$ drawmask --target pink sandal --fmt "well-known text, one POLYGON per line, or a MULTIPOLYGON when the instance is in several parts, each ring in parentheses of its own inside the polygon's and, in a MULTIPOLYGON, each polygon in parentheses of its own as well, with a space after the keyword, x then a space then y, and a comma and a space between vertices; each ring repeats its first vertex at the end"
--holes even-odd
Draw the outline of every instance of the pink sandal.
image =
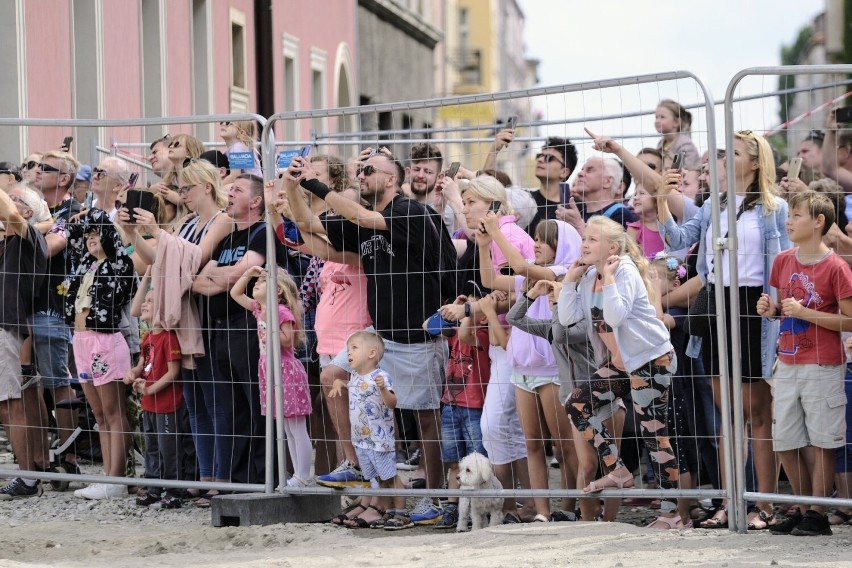
POLYGON ((659 516, 645 527, 647 528, 651 528, 667 530, 676 530, 685 528, 679 514, 672 517, 659 516), (653 526, 659 523, 666 526, 653 526))
POLYGON ((621 489, 634 487, 634 480, 632 476, 624 478, 614 477, 612 472, 599 479, 592 482, 583 489, 583 493, 594 493, 599 492, 605 489, 614 488, 621 489))

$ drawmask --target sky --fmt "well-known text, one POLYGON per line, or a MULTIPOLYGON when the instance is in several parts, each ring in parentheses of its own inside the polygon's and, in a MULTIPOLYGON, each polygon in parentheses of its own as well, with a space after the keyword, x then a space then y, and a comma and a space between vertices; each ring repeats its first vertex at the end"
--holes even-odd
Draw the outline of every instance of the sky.
MULTIPOLYGON (((732 76, 747 67, 780 65, 780 46, 792 44, 801 28, 824 10, 824 0, 621 0, 518 0, 525 16, 526 55, 540 60, 538 72, 540 86, 547 86, 679 70, 691 71, 703 80, 716 100, 722 100, 732 76)), ((588 91, 580 95, 559 95, 536 99, 535 105, 545 119, 557 120, 561 117, 590 117, 640 110, 653 110, 659 98, 670 97, 685 103, 697 103, 703 100, 693 80, 588 91)), ((598 121, 590 120, 587 125, 598 134, 625 135, 624 145, 632 149, 656 144, 653 118, 649 115, 641 118, 598 121)), ((777 96, 754 102, 735 106, 735 128, 762 131, 779 125, 777 96)), ((737 94, 769 93, 777 88, 777 77, 745 79, 737 94)), ((576 137, 583 135, 581 123, 548 128, 548 133, 576 137)), ((706 120, 696 115, 693 137, 701 150, 705 147, 706 120)), ((723 125, 722 105, 716 107, 718 129, 723 125)), ((724 146, 723 130, 717 131, 717 145, 724 146)))

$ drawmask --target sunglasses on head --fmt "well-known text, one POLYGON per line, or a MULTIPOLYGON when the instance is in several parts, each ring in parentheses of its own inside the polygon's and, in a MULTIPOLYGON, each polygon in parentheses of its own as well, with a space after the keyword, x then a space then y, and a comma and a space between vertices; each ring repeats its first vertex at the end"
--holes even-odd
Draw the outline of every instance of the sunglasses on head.
POLYGON ((58 173, 62 171, 58 168, 54 167, 44 163, 40 163, 38 166, 38 169, 43 172, 48 173, 58 173))
POLYGON ((535 156, 536 160, 542 159, 545 163, 549 163, 555 161, 564 167, 565 163, 556 156, 552 154, 546 154, 540 153, 535 156))
POLYGON ((32 160, 22 164, 21 169, 26 169, 31 170, 36 168, 39 166, 39 162, 32 160))

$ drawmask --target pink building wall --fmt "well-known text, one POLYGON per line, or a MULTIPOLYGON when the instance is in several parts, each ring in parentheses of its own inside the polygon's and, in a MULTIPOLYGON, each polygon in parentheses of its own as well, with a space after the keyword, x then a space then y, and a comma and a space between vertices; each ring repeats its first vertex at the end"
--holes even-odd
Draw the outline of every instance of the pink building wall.
MULTIPOLYGON (((104 81, 104 118, 120 119, 125 118, 137 118, 142 116, 142 77, 139 15, 138 11, 128 11, 126 6, 119 2, 103 2, 103 56, 104 76, 109 79, 104 81)), ((142 135, 142 129, 138 126, 121 128, 109 129, 107 135, 124 141, 139 140, 142 135)))

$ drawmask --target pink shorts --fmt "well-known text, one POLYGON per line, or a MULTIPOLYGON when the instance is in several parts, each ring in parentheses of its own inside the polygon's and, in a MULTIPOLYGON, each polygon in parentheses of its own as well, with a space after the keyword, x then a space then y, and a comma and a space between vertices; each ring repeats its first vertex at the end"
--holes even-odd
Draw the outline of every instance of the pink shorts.
POLYGON ((93 382, 96 387, 117 380, 122 380, 127 371, 132 368, 130 350, 121 332, 105 333, 91 331, 74 332, 73 339, 74 359, 81 382, 93 382))

